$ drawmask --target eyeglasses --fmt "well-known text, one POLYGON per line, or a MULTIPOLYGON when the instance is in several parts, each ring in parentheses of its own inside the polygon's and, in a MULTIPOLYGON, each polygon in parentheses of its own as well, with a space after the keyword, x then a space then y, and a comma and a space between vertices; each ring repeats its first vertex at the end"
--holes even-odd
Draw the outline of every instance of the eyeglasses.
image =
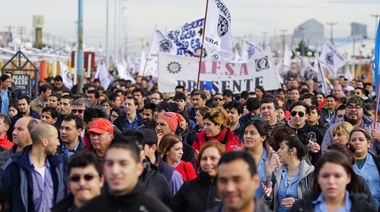
POLYGON ((291 113, 291 117, 292 115, 293 117, 297 115, 298 113, 299 117, 304 117, 305 113, 302 111, 292 111, 291 113))
POLYGON ((214 98, 215 101, 223 101, 225 99, 221 98, 214 98))
MULTIPOLYGON (((84 176, 83 174, 83 179, 86 181, 90 181, 96 177, 98 177, 98 175, 94 176, 96 175, 86 174, 84 176)), ((79 182, 82 177, 78 175, 75 175, 70 177, 69 176, 69 180, 72 182, 79 182)))
POLYGON ((354 105, 356 106, 352 105, 348 105, 347 104, 346 109, 351 110, 355 108, 357 110, 359 110, 363 108, 359 105, 354 105))
POLYGON ((84 112, 84 110, 82 109, 73 109, 72 112, 75 113, 80 113, 80 114, 84 112))

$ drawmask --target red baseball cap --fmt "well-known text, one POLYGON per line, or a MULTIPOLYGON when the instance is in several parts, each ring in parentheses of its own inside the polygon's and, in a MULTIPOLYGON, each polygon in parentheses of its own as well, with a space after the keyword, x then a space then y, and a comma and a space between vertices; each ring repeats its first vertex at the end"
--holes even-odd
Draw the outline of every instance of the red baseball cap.
POLYGON ((88 131, 89 132, 93 132, 99 134, 103 134, 101 133, 108 132, 112 133, 114 132, 114 128, 112 124, 109 120, 102 118, 101 118, 92 122, 88 131))

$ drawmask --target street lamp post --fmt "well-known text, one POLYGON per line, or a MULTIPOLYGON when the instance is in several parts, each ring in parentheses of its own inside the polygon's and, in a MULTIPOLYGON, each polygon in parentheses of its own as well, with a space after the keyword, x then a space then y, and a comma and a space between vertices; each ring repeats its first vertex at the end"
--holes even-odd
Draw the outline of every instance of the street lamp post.
POLYGON ((330 25, 331 29, 331 38, 330 36, 331 40, 331 43, 334 44, 333 39, 333 26, 337 24, 337 22, 329 22, 325 24, 330 25))

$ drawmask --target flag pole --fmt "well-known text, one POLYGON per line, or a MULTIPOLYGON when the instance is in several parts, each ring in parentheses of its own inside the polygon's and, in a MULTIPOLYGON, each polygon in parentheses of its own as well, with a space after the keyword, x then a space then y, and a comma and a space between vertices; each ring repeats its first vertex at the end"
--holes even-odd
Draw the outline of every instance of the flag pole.
POLYGON ((321 73, 322 81, 322 82, 324 85, 324 86, 322 85, 324 88, 326 96, 327 94, 328 96, 327 91, 327 87, 323 71, 320 61, 319 56, 316 56, 318 61, 318 67, 321 73))
POLYGON ((202 63, 204 42, 204 38, 206 29, 206 25, 208 9, 209 0, 207 0, 206 3, 206 7, 204 20, 202 36, 201 49, 199 57, 199 65, 198 69, 197 84, 197 88, 199 91, 200 87, 200 72, 202 63))
MULTIPOLYGON (((379 110, 378 111, 379 103, 379 97, 375 97, 377 98, 376 105, 375 115, 373 123, 374 123, 374 129, 376 130, 378 116, 379 110)), ((379 94, 380 90, 380 80, 378 80, 377 90, 377 94, 379 94)), ((375 72, 377 70, 374 70, 374 75, 375 74, 380 74, 377 72, 375 72)), ((377 67, 377 68, 379 72, 379 67, 377 67)))

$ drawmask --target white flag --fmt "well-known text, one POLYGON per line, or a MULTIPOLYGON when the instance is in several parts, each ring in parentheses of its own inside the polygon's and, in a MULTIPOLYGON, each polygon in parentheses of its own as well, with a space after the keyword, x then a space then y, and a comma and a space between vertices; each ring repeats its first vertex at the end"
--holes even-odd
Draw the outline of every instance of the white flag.
POLYGON ((319 56, 315 57, 314 68, 313 70, 317 72, 317 76, 318 80, 319 90, 328 95, 330 94, 330 88, 329 90, 328 80, 325 76, 323 68, 320 66, 320 62, 318 57, 319 56))
POLYGON ((344 76, 347 80, 348 78, 348 81, 352 81, 353 79, 352 74, 351 76, 351 72, 348 64, 347 66, 346 64, 345 68, 345 72, 344 76))
POLYGON ((102 87, 107 90, 112 81, 111 76, 108 71, 107 68, 106 64, 104 60, 105 59, 100 59, 98 63, 97 70, 96 75, 95 73, 95 78, 98 78, 100 80, 101 84, 102 87))
POLYGON ((256 54, 263 51, 262 48, 261 48, 255 44, 252 43, 246 40, 244 40, 244 43, 242 48, 242 52, 241 61, 247 61, 249 60, 256 54))
POLYGON ((337 70, 341 67, 346 64, 347 61, 346 60, 344 56, 338 52, 334 46, 328 41, 327 41, 320 55, 320 61, 323 66, 326 67, 333 76, 336 76, 337 70))
POLYGON ((60 61, 59 60, 60 68, 60 75, 62 76, 63 82, 66 87, 70 89, 73 87, 73 83, 71 75, 70 70, 66 64, 64 62, 60 61))
POLYGON ((155 29, 153 35, 151 43, 149 52, 147 58, 157 57, 159 51, 162 52, 170 54, 176 54, 175 46, 173 45, 172 41, 165 37, 166 36, 157 29, 155 29))
POLYGON ((290 71, 291 65, 291 51, 289 49, 287 44, 285 44, 284 54, 283 59, 283 66, 281 74, 282 73, 286 73, 290 71))
POLYGON ((137 82, 133 79, 134 78, 130 76, 126 68, 127 67, 124 67, 116 58, 114 61, 114 64, 116 64, 117 71, 120 78, 120 79, 129 80, 133 83, 132 84, 136 83, 137 82))
POLYGON ((228 53, 232 55, 232 43, 231 20, 231 16, 229 10, 223 2, 222 0, 209 0, 208 4, 206 20, 205 25, 205 34, 204 36, 205 40, 205 44, 209 46, 213 49, 219 51, 223 51, 228 53))
POLYGON ((314 71, 313 68, 310 64, 305 58, 301 56, 297 56, 300 60, 301 61, 300 68, 300 75, 301 77, 305 77, 305 74, 309 72, 314 71))

